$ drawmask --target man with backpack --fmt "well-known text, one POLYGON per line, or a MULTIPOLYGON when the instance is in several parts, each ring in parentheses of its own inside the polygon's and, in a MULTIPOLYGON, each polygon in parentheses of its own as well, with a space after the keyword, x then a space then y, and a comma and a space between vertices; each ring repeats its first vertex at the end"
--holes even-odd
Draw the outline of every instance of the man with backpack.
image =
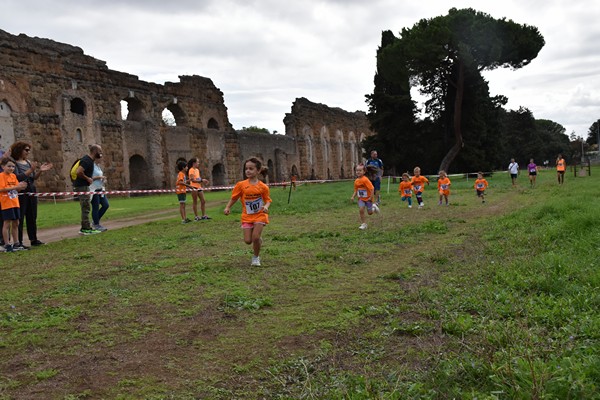
MULTIPOLYGON (((102 149, 100 145, 94 144, 89 147, 90 151, 89 155, 85 155, 79 160, 79 164, 75 169, 74 173, 75 177, 73 181, 73 186, 74 192, 89 192, 89 187, 93 181, 94 160, 98 159, 102 157, 102 149)), ((79 232, 80 234, 85 235, 100 233, 101 231, 93 229, 90 222, 91 197, 88 193, 79 195, 79 198, 81 210, 81 228, 79 232)))

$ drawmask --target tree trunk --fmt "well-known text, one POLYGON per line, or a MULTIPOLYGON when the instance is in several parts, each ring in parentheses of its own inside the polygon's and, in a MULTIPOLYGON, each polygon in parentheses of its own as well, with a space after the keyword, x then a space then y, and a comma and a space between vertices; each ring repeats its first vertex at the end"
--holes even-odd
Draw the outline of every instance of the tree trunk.
POLYGON ((445 156, 442 161, 439 169, 449 172, 449 167, 464 145, 462 137, 461 125, 462 113, 462 105, 464 93, 464 86, 465 76, 464 65, 462 61, 458 61, 458 78, 456 86, 456 91, 454 107, 453 126, 455 138, 455 143, 445 156))

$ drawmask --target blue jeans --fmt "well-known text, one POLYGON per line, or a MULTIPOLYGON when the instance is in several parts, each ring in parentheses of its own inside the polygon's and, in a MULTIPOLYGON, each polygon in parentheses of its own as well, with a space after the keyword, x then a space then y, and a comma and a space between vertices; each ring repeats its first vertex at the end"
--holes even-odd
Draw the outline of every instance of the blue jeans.
POLYGON ((106 195, 94 194, 91 199, 92 213, 92 218, 94 225, 100 225, 100 220, 105 213, 109 207, 109 203, 106 195))

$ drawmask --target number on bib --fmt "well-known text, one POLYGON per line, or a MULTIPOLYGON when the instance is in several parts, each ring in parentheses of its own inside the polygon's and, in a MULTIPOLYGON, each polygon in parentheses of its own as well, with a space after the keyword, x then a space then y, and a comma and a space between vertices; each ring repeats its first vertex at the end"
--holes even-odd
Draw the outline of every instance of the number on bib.
POLYGON ((262 197, 252 201, 247 201, 245 202, 246 212, 248 214, 255 214, 262 210, 263 205, 263 201, 262 197))

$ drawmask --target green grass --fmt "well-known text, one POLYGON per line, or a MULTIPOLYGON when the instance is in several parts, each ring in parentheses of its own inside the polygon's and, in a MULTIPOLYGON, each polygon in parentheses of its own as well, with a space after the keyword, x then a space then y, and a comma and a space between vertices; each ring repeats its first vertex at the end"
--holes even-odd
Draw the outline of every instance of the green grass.
MULTIPOLYGON (((600 246, 600 211, 597 206, 600 170, 593 170, 593 177, 568 178, 564 187, 557 187, 553 172, 541 172, 537 188, 529 189, 524 175, 514 189, 505 173, 492 176, 485 206, 475 196, 471 180, 452 178, 451 207, 438 207, 433 183, 425 192, 426 209, 408 209, 399 200, 395 185, 384 186, 382 215, 369 217, 369 229, 360 232, 357 205, 350 202, 352 182, 303 185, 293 192, 288 205, 288 190, 272 188, 271 223, 264 230, 263 267, 249 268, 251 249, 242 242, 238 203, 230 216, 221 215, 227 192, 206 193, 212 221, 180 225, 174 195, 111 200, 110 219, 172 209, 174 218, 49 244, 31 251, 0 255, 0 398, 44 398, 311 399, 595 399, 600 391, 600 277, 598 257, 600 246)), ((42 203, 39 213, 41 226, 59 226, 74 216, 77 224, 78 203, 42 203)))

